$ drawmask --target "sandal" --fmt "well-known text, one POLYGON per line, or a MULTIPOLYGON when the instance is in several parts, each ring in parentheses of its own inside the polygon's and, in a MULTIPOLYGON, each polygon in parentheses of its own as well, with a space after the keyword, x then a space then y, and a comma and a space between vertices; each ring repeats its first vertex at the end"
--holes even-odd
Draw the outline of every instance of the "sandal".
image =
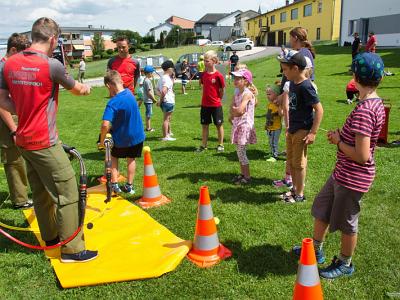
POLYGON ((251 179, 249 178, 242 177, 242 178, 236 181, 235 184, 236 185, 246 185, 250 183, 251 179))
POLYGON ((234 177, 233 177, 231 181, 234 183, 239 180, 245 177, 244 176, 243 174, 240 174, 238 175, 234 177))

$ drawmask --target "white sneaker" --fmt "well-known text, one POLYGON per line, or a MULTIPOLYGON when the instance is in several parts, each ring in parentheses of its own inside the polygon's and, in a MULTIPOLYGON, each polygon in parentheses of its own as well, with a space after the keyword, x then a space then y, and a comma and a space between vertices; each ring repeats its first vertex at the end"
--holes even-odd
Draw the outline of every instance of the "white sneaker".
POLYGON ((176 139, 177 138, 173 138, 169 136, 166 137, 161 139, 163 141, 175 141, 176 139))
POLYGON ((171 132, 167 135, 171 137, 175 135, 171 132))
POLYGON ((347 100, 347 104, 352 104, 354 102, 352 100, 348 99, 347 100))

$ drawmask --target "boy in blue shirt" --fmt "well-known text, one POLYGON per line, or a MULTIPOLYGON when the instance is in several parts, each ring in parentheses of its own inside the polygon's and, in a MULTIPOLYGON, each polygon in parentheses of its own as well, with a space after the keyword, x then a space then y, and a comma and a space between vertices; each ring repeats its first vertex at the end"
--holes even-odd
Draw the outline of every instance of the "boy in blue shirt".
POLYGON ((118 193, 122 192, 118 184, 118 178, 119 174, 118 167, 118 158, 127 158, 127 177, 128 181, 123 188, 124 192, 131 194, 136 193, 133 187, 133 183, 136 167, 135 157, 141 157, 143 145, 145 138, 144 130, 138 105, 133 95, 129 89, 124 89, 121 77, 117 71, 112 70, 107 72, 104 78, 104 82, 112 97, 107 104, 103 116, 102 120, 100 142, 103 147, 105 136, 109 131, 112 135, 114 146, 111 151, 112 161, 112 187, 114 192, 118 193))

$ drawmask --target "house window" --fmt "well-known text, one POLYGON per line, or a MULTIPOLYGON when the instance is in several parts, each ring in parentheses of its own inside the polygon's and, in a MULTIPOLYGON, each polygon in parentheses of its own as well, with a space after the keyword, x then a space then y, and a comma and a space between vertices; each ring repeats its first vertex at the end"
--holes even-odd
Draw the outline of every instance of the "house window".
POLYGON ((262 19, 260 17, 259 22, 259 28, 263 27, 262 26, 262 19))
POLYGON ((321 38, 321 28, 317 28, 316 31, 316 40, 320 40, 321 38))
POLYGON ((271 25, 275 24, 275 15, 274 15, 272 16, 271 17, 271 25))
POLYGON ((304 6, 304 11, 303 13, 304 17, 311 16, 312 14, 312 4, 309 4, 304 6))
POLYGON ((350 36, 354 34, 353 33, 357 31, 357 20, 350 20, 349 23, 348 35, 350 36))
POLYGON ((317 12, 320 13, 322 13, 322 1, 319 1, 318 4, 317 12))
POLYGON ((282 22, 286 22, 286 14, 287 16, 286 12, 282 12, 281 14, 280 12, 280 20, 281 24, 282 22))
POLYGON ((291 20, 299 19, 298 18, 298 8, 294 8, 296 9, 292 9, 291 12, 291 20))

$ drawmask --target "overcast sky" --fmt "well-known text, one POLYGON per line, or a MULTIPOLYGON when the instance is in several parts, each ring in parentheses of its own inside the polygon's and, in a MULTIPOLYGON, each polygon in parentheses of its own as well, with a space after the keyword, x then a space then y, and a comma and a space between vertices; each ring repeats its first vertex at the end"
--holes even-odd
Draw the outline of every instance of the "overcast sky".
POLYGON ((285 4, 285 0, 224 0, 220 1, 210 0, 99 0, 0 0, 0 38, 6 38, 13 32, 30 31, 33 21, 38 18, 46 16, 54 19, 62 26, 86 26, 90 24, 96 27, 103 25, 107 28, 114 29, 129 29, 138 32, 143 35, 151 28, 163 22, 172 15, 181 17, 196 21, 207 13, 227 13, 239 9, 243 11, 251 9, 257 11, 260 4, 262 13, 285 4))

